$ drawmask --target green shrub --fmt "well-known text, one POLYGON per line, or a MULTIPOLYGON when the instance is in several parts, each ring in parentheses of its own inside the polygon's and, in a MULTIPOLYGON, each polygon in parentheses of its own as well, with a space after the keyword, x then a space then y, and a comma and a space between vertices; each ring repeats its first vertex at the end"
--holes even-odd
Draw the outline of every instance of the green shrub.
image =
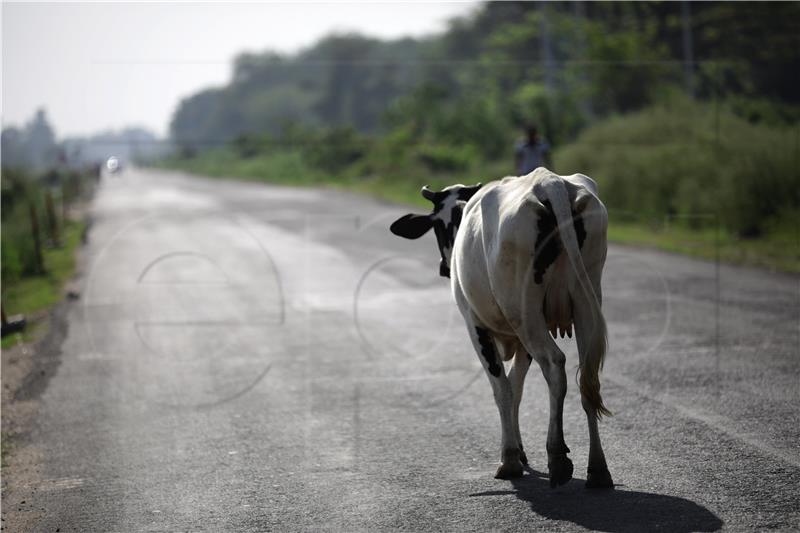
POLYGON ((762 234, 773 218, 778 217, 783 210, 800 205, 800 160, 798 156, 798 127, 749 123, 723 105, 693 102, 683 99, 674 99, 636 113, 609 118, 585 130, 573 144, 556 151, 554 159, 556 170, 563 174, 582 172, 598 181, 604 201, 612 211, 634 215, 641 219, 660 220, 666 217, 683 221, 689 227, 703 227, 720 221, 724 227, 743 237, 754 237, 762 234))
POLYGON ((7 238, 3 238, 1 244, 2 252, 2 256, 0 260, 2 263, 1 267, 2 273, 2 281, 3 285, 16 281, 20 278, 23 270, 22 264, 17 250, 7 238))
POLYGON ((263 151, 263 140, 257 136, 248 134, 243 134, 236 137, 231 143, 232 147, 240 157, 246 159, 254 156, 263 151))
POLYGON ((472 165, 476 158, 474 149, 468 145, 455 146, 439 144, 440 145, 425 144, 418 146, 416 152, 418 160, 433 172, 457 172, 464 171, 472 165))
POLYGON ((40 229, 40 237, 44 243, 44 216, 41 187, 31 176, 20 170, 5 168, 2 173, 2 279, 4 283, 19 279, 20 277, 39 273, 39 264, 36 257, 32 236, 32 230, 29 206, 33 205, 37 212, 40 229))
POLYGON ((303 146, 303 150, 312 165, 327 172, 338 173, 364 156, 368 149, 368 141, 351 126, 343 126, 341 127, 334 127, 321 131, 303 146))

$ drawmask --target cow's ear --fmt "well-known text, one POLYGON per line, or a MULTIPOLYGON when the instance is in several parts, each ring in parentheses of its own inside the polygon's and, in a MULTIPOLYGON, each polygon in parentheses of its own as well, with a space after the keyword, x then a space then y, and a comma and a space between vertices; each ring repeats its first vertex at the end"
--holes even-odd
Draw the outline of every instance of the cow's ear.
POLYGON ((424 198, 430 201, 435 205, 437 205, 445 200, 449 193, 445 191, 433 191, 426 185, 421 188, 421 193, 424 198))
POLYGON ((479 183, 477 185, 471 186, 466 186, 459 189, 458 194, 458 199, 464 201, 468 201, 473 195, 479 191, 483 184, 479 183))
POLYGON ((390 231, 394 234, 409 239, 416 239, 422 236, 432 228, 432 221, 430 215, 424 215, 408 214, 396 220, 390 227, 390 231))

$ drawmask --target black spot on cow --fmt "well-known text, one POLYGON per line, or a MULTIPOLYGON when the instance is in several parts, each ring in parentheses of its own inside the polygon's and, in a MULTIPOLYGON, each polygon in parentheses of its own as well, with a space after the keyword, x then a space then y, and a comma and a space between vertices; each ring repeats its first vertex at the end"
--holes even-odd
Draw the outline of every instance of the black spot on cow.
MULTIPOLYGON (((549 199, 542 202, 547 211, 539 216, 537 240, 535 244, 534 271, 534 282, 540 285, 543 281, 543 276, 549 266, 553 264, 561 253, 563 246, 559 234, 557 221, 549 199)), ((583 246, 587 234, 585 228, 582 214, 572 210, 573 225, 579 248, 583 246)))
POLYGON ((446 234, 450 248, 453 245, 455 238, 456 233, 460 225, 462 218, 463 210, 463 206, 456 206, 452 208, 450 221, 447 225, 446 230, 446 234))
MULTIPOLYGON (((448 266, 445 253, 445 249, 452 249, 454 245, 455 237, 461 223, 463 214, 463 206, 457 205, 451 209, 450 215, 450 219, 446 224, 439 218, 434 219, 433 226, 441 256, 440 267, 440 276, 450 278, 450 270, 448 266)), ((442 210, 442 204, 437 204, 434 210, 434 215, 442 210)))
POLYGON ((537 285, 543 283, 543 276, 547 268, 556 261, 561 250, 561 243, 558 235, 557 222, 551 204, 547 199, 542 202, 546 210, 544 213, 540 214, 537 224, 538 230, 534 253, 534 280, 537 285))
POLYGON ((445 260, 446 259, 440 259, 440 271, 439 273, 441 277, 450 278, 450 270, 445 260))
POLYGON ((445 223, 438 219, 433 220, 433 227, 441 257, 440 262, 440 276, 450 278, 450 271, 448 266, 445 252, 445 248, 448 247, 452 248, 452 244, 448 244, 447 229, 445 223))
POLYGON ((574 211, 572 213, 573 220, 573 224, 577 239, 579 248, 583 249, 582 248, 584 242, 586 237, 586 232, 582 215, 583 214, 578 212, 574 211))
POLYGON ((478 340, 481 346, 481 355, 487 362, 489 373, 498 378, 501 372, 501 368, 497 358, 495 347, 492 338, 487 330, 476 326, 475 330, 478 336, 478 340))

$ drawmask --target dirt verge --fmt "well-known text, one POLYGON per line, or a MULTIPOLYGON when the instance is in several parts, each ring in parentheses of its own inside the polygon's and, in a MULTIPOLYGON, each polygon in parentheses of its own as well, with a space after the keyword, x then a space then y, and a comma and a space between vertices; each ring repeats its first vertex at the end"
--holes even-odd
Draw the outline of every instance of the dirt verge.
MULTIPOLYGON (((62 290, 62 300, 52 308, 28 316, 29 323, 43 325, 35 332, 33 341, 23 342, 21 335, 19 343, 2 351, 1 358, 2 403, 1 422, 2 434, 0 441, 2 448, 2 512, 0 516, 0 531, 34 531, 44 509, 35 507, 36 494, 41 484, 42 476, 41 467, 43 458, 31 436, 35 430, 41 396, 61 364, 61 347, 68 331, 67 316, 71 307, 80 296, 77 286, 83 270, 82 247, 77 247, 75 274, 62 290)), ((86 233, 81 241, 86 242, 86 233)))

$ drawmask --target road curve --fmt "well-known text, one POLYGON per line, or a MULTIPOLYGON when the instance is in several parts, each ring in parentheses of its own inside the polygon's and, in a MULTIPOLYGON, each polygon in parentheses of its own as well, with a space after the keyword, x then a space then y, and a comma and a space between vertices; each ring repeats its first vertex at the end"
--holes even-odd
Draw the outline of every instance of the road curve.
MULTIPOLYGON (((600 425, 609 466, 618 487, 615 491, 591 492, 583 489, 589 437, 573 380, 565 404, 565 438, 572 451, 577 479, 552 491, 546 480, 547 391, 540 371, 530 369, 520 423, 533 470, 516 482, 493 480, 499 450, 499 422, 491 393, 439 270, 432 236, 413 242, 391 237, 387 225, 407 209, 348 193, 324 189, 299 189, 204 179, 160 171, 131 169, 104 179, 93 206, 93 222, 80 276, 81 298, 68 308, 66 337, 50 356, 59 359, 58 371, 35 397, 39 415, 23 449, 41 460, 27 485, 4 492, 4 530, 13 522, 41 531, 350 531, 409 530, 684 531, 800 529, 800 280, 796 277, 719 265, 658 252, 611 246, 604 281, 605 308, 610 330, 610 350, 603 378, 606 403, 616 415, 600 425)), ((570 373, 577 364, 574 342, 564 342, 570 373)))

